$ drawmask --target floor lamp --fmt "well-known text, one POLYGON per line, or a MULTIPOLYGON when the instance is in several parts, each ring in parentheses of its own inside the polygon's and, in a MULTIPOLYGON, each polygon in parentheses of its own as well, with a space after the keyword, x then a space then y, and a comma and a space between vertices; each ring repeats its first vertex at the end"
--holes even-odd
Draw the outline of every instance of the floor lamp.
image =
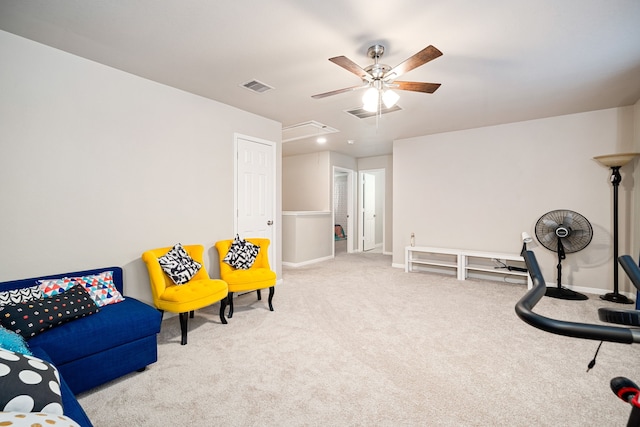
POLYGON ((613 257, 614 266, 613 273, 614 287, 613 292, 605 294, 600 296, 601 299, 617 303, 628 304, 633 304, 634 301, 619 293, 618 282, 618 192, 618 188, 622 178, 620 174, 619 169, 635 157, 640 153, 625 153, 621 154, 617 154, 597 156, 593 158, 604 166, 609 167, 612 172, 610 179, 613 187, 613 249, 614 252, 613 257))

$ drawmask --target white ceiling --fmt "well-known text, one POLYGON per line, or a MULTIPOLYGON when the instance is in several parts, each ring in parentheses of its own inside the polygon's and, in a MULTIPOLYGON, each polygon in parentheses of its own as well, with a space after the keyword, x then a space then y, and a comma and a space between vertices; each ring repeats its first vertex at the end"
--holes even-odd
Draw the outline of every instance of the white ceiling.
POLYGON ((395 139, 635 104, 640 97, 640 0, 325 0, 319 1, 305 0, 0 0, 0 29, 165 84, 279 121, 284 127, 314 120, 338 130, 323 147, 309 138, 283 143, 283 155, 332 150, 356 157, 389 154, 395 139), (402 80, 434 82, 443 84, 434 94, 399 91, 401 111, 390 113, 379 118, 356 119, 343 111, 361 107, 361 92, 350 92, 314 101, 311 95, 360 84, 359 78, 327 60, 343 54, 364 68, 373 62, 365 53, 373 43, 381 43, 387 48, 381 62, 395 66, 431 43, 445 55, 403 75, 402 80), (257 95, 239 85, 254 78, 275 88, 257 95))

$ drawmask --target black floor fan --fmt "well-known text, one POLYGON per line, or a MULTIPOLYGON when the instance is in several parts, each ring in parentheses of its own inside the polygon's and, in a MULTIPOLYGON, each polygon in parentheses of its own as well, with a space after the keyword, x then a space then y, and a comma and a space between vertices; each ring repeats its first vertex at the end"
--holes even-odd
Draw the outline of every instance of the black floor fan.
POLYGON ((577 252, 583 249, 591 242, 593 235, 593 230, 591 225, 587 219, 579 213, 569 210, 555 210, 542 215, 535 225, 535 234, 538 241, 546 248, 557 253, 558 257, 557 272, 557 287, 547 287, 545 295, 550 297, 571 300, 587 300, 587 296, 563 287, 561 285, 562 260, 566 258, 567 253, 577 252))

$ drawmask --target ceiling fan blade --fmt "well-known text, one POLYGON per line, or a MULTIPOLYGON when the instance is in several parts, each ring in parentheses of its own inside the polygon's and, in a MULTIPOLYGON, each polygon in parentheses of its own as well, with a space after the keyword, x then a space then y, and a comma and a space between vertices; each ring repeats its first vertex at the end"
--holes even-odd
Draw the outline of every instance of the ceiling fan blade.
POLYGON ((555 229, 559 227, 559 225, 556 221, 549 219, 543 219, 543 222, 546 227, 555 229))
POLYGON ((389 77, 393 79, 436 58, 442 55, 442 52, 430 44, 429 46, 425 48, 389 71, 389 72, 385 74, 385 78, 389 77))
POLYGON ((413 91, 427 93, 434 93, 442 84, 436 83, 417 82, 401 81, 395 81, 389 85, 394 86, 400 90, 413 91))
POLYGON ((329 58, 329 62, 330 61, 355 74, 362 79, 370 82, 373 81, 373 77, 368 73, 361 67, 351 60, 344 56, 339 56, 337 57, 329 58))
POLYGON ((312 98, 317 99, 319 99, 339 94, 369 87, 368 83, 367 85, 363 85, 350 87, 336 90, 319 94, 313 95, 312 94, 312 98))

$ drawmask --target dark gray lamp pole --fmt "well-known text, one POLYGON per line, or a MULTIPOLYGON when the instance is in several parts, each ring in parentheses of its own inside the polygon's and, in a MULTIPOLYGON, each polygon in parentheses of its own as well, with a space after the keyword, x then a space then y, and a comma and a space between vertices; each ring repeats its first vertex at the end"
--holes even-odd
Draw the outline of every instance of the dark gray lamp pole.
POLYGON ((619 293, 618 280, 618 224, 618 188, 622 178, 620 174, 619 169, 635 157, 637 153, 619 154, 599 156, 593 158, 603 165, 612 168, 611 181, 613 188, 613 280, 613 291, 600 296, 601 299, 617 303, 626 304, 633 304, 634 301, 619 293))

